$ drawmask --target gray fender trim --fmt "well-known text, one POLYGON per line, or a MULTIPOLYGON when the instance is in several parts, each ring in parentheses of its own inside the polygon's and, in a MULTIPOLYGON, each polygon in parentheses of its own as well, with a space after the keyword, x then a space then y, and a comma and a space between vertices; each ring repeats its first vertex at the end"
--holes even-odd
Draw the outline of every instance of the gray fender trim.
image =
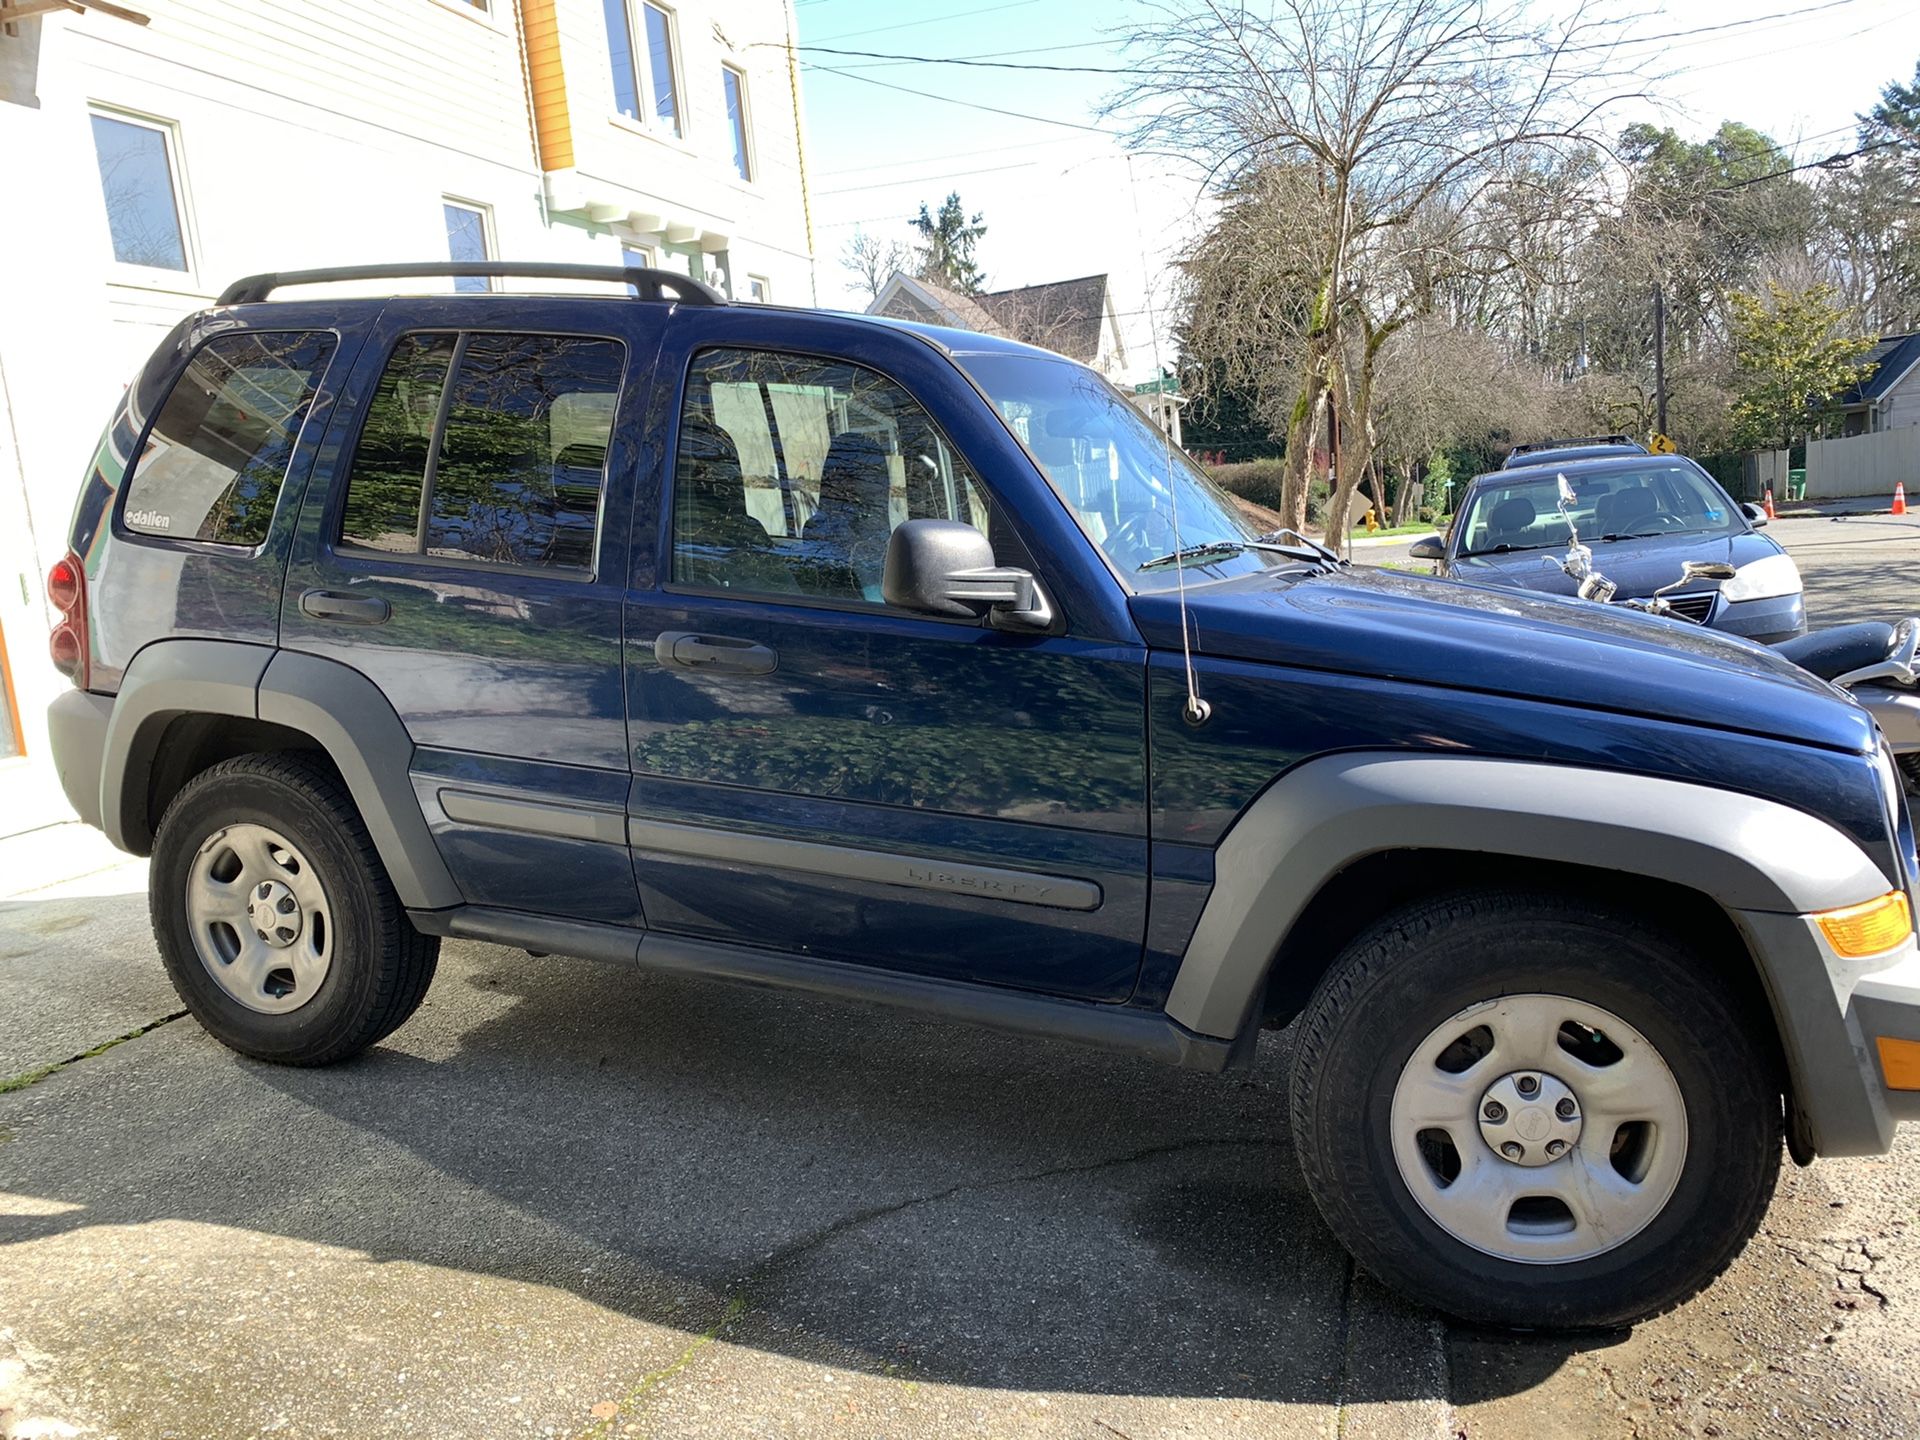
POLYGON ((301 731, 317 740, 340 770, 403 904, 410 909, 436 909, 461 904, 462 896, 441 858, 414 792, 409 773, 414 745, 402 722, 375 683, 353 668, 319 657, 283 650, 275 652, 259 684, 259 719, 301 731))
POLYGON ((100 782, 100 812, 103 831, 115 846, 141 856, 151 852, 153 836, 147 821, 148 782, 158 745, 170 721, 181 714, 200 713, 257 718, 256 693, 259 680, 275 652, 269 647, 230 641, 181 639, 156 642, 138 651, 126 670, 108 722, 100 782))
POLYGON ((150 854, 153 838, 146 819, 148 778, 168 722, 184 714, 215 714, 274 722, 312 737, 340 770, 404 905, 430 910, 459 904, 462 898, 436 848, 408 777, 414 743, 376 684, 355 669, 317 657, 237 642, 210 640, 171 640, 144 647, 129 666, 108 720, 100 782, 101 824, 112 843, 135 854, 150 854))
POLYGON ((1275 781, 1238 819, 1216 852, 1215 883, 1165 1006, 1172 1018, 1196 1034, 1226 1038, 1238 1034, 1253 1015, 1276 947, 1316 892, 1341 869, 1370 853, 1409 848, 1480 852, 1598 867, 1685 883, 1733 911, 1799 914, 1861 902, 1886 892, 1892 883, 1847 836, 1822 820, 1774 802, 1685 782, 1519 761, 1356 753, 1310 761, 1275 781))

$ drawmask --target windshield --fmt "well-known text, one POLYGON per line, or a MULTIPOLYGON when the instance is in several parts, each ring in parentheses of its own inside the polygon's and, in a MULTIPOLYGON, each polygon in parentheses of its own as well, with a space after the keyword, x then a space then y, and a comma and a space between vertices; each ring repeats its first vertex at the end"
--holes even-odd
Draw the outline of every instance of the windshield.
MULTIPOLYGON (((1129 583, 1141 590, 1169 589, 1180 581, 1175 563, 1144 569, 1147 562, 1198 546, 1255 540, 1261 530, 1234 501, 1162 435, 1148 418, 1089 368, 1064 359, 1005 353, 956 356, 1028 449, 1084 529, 1129 583)), ((1298 562, 1269 553, 1243 550, 1192 556, 1185 567, 1209 578, 1298 562)))
MULTIPOLYGON (((1642 466, 1568 475, 1576 499, 1569 509, 1583 542, 1683 533, 1727 533, 1740 527, 1739 516, 1719 487, 1687 461, 1663 461, 1642 466)), ((1459 556, 1565 546, 1569 540, 1568 524, 1559 511, 1557 472, 1501 479, 1474 488, 1455 523, 1460 537, 1459 556)))

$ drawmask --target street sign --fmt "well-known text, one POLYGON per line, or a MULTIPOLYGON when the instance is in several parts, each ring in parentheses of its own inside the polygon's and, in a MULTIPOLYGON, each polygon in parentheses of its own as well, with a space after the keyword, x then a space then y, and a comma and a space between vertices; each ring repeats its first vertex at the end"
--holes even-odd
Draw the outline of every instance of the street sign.
POLYGON ((1677 447, 1671 438, 1663 433, 1655 432, 1649 437, 1648 448, 1650 453, 1663 455, 1677 453, 1677 447))

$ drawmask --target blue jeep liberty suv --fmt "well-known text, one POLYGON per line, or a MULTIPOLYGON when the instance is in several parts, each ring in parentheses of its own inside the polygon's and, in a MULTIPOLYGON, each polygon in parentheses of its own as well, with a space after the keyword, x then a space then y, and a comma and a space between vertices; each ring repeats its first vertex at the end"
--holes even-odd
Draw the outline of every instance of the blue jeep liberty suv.
POLYGON ((1920 1118, 1920 967, 1912 919, 1915 837, 1892 766, 1864 710, 1757 645, 1618 609, 1343 564, 1298 535, 1263 535, 1131 405, 1089 368, 1004 340, 881 319, 740 304, 668 271, 438 263, 253 276, 174 329, 123 397, 82 484, 66 556, 51 573, 54 659, 74 681, 50 715, 66 795, 122 849, 149 856, 156 946, 184 1002, 212 1035, 248 1057, 303 1066, 345 1060, 395 1030, 422 1000, 446 936, 885 1002, 1222 1072, 1248 1062, 1261 1029, 1297 1025, 1290 1124, 1308 1184, 1331 1229, 1374 1275, 1420 1300, 1481 1321, 1537 1326, 1620 1323, 1676 1305, 1713 1279, 1760 1223, 1781 1159, 1885 1151, 1898 1120, 1920 1118), (327 282, 480 275, 551 280, 567 292, 325 298, 327 282))

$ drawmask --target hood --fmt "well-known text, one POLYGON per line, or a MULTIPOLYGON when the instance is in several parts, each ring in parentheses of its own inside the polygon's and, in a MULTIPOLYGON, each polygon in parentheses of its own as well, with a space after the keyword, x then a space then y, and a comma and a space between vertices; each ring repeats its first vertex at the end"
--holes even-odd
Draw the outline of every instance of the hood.
MULTIPOLYGON (((1330 573, 1285 567, 1187 587, 1194 653, 1514 696, 1706 725, 1856 752, 1873 748, 1877 734, 1865 710, 1765 647, 1690 624, 1583 601, 1373 569, 1353 568, 1330 573)), ((1135 595, 1132 610, 1148 644, 1170 651, 1180 647, 1179 601, 1172 591, 1135 595)))
MULTIPOLYGON (((1672 534, 1607 541, 1590 541, 1594 567, 1617 585, 1620 598, 1642 598, 1680 579, 1682 564, 1689 560, 1731 563, 1737 567, 1783 552, 1773 540, 1747 530, 1724 534, 1672 534)), ((1452 578, 1479 583, 1516 586, 1548 594, 1573 595, 1577 585, 1558 566, 1566 548, 1562 545, 1545 550, 1464 556, 1449 563, 1452 578)), ((1684 587, 1689 593, 1717 588, 1719 581, 1700 581, 1684 587)))

